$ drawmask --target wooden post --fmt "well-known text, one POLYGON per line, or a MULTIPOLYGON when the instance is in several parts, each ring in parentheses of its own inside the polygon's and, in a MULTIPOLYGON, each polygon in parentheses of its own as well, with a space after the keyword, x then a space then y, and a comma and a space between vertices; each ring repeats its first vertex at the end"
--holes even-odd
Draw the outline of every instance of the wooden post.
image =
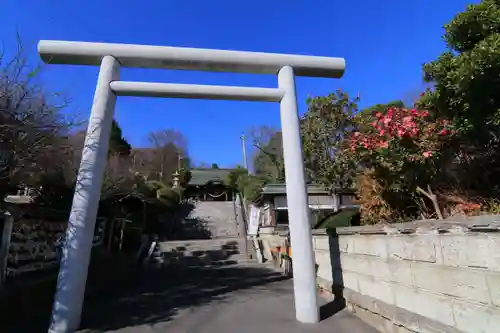
POLYGON ((119 248, 119 252, 121 252, 123 244, 124 233, 125 219, 121 218, 123 219, 120 219, 121 223, 120 224, 120 231, 119 248))
POLYGON ((112 247, 114 232, 115 218, 112 218, 109 231, 108 240, 108 252, 111 252, 112 248, 110 247, 112 247))
POLYGON ((13 225, 14 220, 12 215, 8 212, 5 212, 3 218, 2 224, 0 224, 0 284, 0 289, 1 289, 5 280, 7 265, 8 254, 10 246, 11 237, 13 225))

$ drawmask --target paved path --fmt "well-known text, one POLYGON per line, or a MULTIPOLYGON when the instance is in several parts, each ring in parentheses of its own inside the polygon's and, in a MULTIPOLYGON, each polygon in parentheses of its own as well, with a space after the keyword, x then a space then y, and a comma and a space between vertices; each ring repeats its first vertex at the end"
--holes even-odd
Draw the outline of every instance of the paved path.
POLYGON ((264 332, 281 333, 311 332, 360 333, 374 333, 378 332, 344 310, 335 314, 315 325, 306 325, 296 322, 294 315, 292 281, 282 277, 280 273, 254 264, 214 268, 205 268, 189 269, 173 274, 173 270, 162 272, 151 272, 144 274, 139 283, 122 294, 103 300, 86 302, 82 324, 85 332, 154 333, 172 332, 179 333, 259 333, 264 332))

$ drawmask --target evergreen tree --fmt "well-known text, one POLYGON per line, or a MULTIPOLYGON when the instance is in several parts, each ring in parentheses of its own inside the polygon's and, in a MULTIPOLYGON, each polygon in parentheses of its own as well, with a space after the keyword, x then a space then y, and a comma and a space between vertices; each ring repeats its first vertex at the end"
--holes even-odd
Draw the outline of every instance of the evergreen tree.
POLYGON ((109 146, 109 154, 117 154, 121 156, 126 156, 130 155, 131 149, 131 145, 127 141, 122 135, 122 131, 116 120, 113 120, 111 131, 110 141, 109 146))
POLYGON ((498 184, 498 175, 500 171, 500 50, 500 0, 482 0, 480 3, 468 6, 464 12, 457 14, 451 22, 445 26, 445 33, 443 37, 449 48, 436 59, 423 66, 425 80, 433 84, 433 88, 426 90, 419 102, 421 107, 427 109, 437 118, 443 117, 451 120, 457 141, 450 151, 450 164, 455 168, 446 167, 448 174, 453 176, 449 182, 460 182, 459 187, 470 189, 484 196, 500 196, 500 186, 492 184, 498 184))

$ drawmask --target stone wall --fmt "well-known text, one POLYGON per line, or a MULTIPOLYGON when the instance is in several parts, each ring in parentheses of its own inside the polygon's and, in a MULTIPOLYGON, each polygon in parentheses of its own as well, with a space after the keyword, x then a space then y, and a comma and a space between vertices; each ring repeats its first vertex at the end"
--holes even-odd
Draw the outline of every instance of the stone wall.
POLYGON ((317 267, 318 284, 321 288, 344 297, 348 307, 363 319, 383 332, 499 332, 500 325, 500 216, 483 216, 474 218, 437 221, 433 220, 381 226, 338 228, 335 235, 329 236, 324 232, 316 232, 313 237, 317 267))
MULTIPOLYGON (((7 279, 15 278, 27 274, 46 272, 57 272, 59 264, 60 248, 64 239, 67 223, 67 214, 53 214, 41 217, 34 216, 24 217, 17 217, 14 221, 9 239, 9 243, 6 261, 6 275, 7 279)), ((102 244, 106 219, 98 218, 94 235, 94 245, 97 246, 102 244)))

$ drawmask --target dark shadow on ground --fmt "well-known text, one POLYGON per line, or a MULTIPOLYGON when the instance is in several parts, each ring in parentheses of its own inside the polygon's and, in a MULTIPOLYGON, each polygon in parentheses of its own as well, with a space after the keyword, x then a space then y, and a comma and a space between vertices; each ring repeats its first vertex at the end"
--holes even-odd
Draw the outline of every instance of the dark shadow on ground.
MULTIPOLYGON (((213 265, 188 267, 176 266, 168 266, 160 268, 145 267, 140 269, 136 267, 120 274, 127 274, 127 279, 98 291, 87 294, 82 315, 81 330, 93 332, 103 332, 133 326, 166 322, 171 320, 184 309, 194 309, 198 306, 214 302, 224 302, 230 292, 237 290, 245 290, 249 293, 258 292, 261 287, 270 283, 287 279, 283 274, 263 267, 226 264, 222 266, 213 265)), ((18 308, 12 312, 20 315, 7 321, 0 321, 0 333, 36 333, 47 332, 50 318, 51 298, 50 294, 42 296, 48 299, 44 306, 30 309, 18 308), (30 310, 31 314, 22 313, 30 310)), ((53 292, 54 286, 44 289, 53 292)))
MULTIPOLYGON (((58 267, 51 271, 35 272, 31 274, 24 274, 8 280, 5 286, 0 291, 0 333, 14 333, 25 332, 30 333, 47 332, 58 275, 58 267)), ((133 275, 135 268, 128 255, 120 254, 110 254, 102 250, 93 252, 91 256, 91 263, 88 270, 86 292, 88 298, 103 296, 110 291, 122 288, 133 275)))
POLYGON ((145 271, 138 275, 136 283, 125 290, 105 299, 90 300, 86 302, 83 314, 81 328, 97 332, 147 324, 154 324, 171 320, 182 309, 192 308, 212 302, 224 302, 227 293, 237 290, 246 289, 251 293, 251 288, 258 286, 285 279, 283 275, 264 268, 252 267, 224 266, 226 267, 192 267, 179 270, 163 269, 159 270, 145 271))
POLYGON ((327 292, 331 292, 334 299, 320 307, 320 319, 324 320, 334 315, 342 310, 346 307, 346 301, 343 295, 343 291, 344 287, 341 261, 340 257, 341 253, 337 234, 334 228, 329 231, 329 240, 330 260, 333 282, 330 287, 332 288, 327 292))

